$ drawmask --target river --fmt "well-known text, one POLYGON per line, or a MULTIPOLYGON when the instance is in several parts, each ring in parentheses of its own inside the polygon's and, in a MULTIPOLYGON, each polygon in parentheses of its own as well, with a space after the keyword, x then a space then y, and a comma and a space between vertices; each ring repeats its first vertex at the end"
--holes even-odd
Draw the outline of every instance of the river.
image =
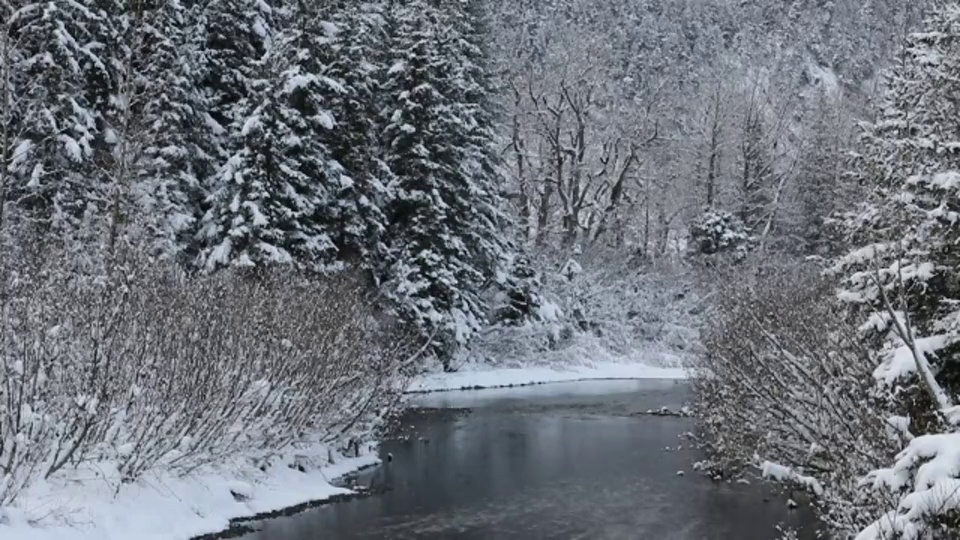
POLYGON ((246 540, 307 540, 341 538, 392 539, 695 539, 770 540, 778 537, 777 524, 801 528, 800 539, 815 539, 812 514, 806 509, 790 510, 783 499, 764 484, 715 483, 690 469, 699 456, 682 435, 693 427, 691 419, 637 414, 664 406, 677 410, 688 396, 687 385, 671 381, 594 381, 509 389, 433 394, 416 398, 401 420, 399 430, 381 446, 384 465, 354 480, 381 493, 365 498, 319 507, 299 514, 250 524, 255 531, 240 537, 246 540))

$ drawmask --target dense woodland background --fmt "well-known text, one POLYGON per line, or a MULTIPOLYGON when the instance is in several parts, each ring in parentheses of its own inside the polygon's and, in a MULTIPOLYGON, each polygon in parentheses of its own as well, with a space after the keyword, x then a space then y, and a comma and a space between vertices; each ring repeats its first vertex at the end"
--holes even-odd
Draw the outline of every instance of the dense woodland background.
POLYGON ((956 349, 960 333, 957 271, 960 9, 955 1, 849 0, 764 1, 690 0, 0 0, 0 356, 5 373, 0 424, 0 504, 8 503, 30 484, 90 459, 115 460, 125 482, 156 466, 185 471, 242 450, 264 459, 310 436, 343 447, 358 444, 389 412, 407 376, 431 366, 451 370, 468 363, 581 361, 602 355, 695 366, 705 472, 724 480, 751 468, 812 493, 826 523, 839 538, 955 538, 960 510, 956 349))
POLYGON ((866 117, 899 40, 919 17, 920 5, 881 1, 799 2, 755 6, 725 1, 503 2, 493 1, 295 2, 31 2, 7 0, 3 7, 0 224, 9 249, 50 249, 83 255, 91 273, 120 251, 132 249, 159 260, 173 261, 190 274, 284 266, 311 273, 361 270, 423 335, 445 345, 437 350, 447 355, 512 306, 493 304, 494 288, 511 295, 524 316, 535 315, 535 274, 560 270, 567 260, 607 254, 641 263, 687 255, 690 233, 724 223, 760 248, 796 254, 824 254, 831 246, 823 221, 851 198, 840 181, 855 122, 866 117))

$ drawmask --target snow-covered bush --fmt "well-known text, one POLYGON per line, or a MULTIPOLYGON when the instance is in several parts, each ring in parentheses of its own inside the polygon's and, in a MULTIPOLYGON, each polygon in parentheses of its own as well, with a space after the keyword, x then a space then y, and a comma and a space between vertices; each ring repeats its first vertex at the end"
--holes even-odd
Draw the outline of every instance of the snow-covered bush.
POLYGON ((542 363, 579 363, 603 358, 636 360, 664 364, 680 364, 699 347, 699 306, 698 295, 687 279, 690 271, 680 266, 666 263, 662 266, 643 264, 625 254, 602 251, 576 254, 572 257, 561 253, 541 252, 530 258, 536 271, 539 304, 530 317, 517 324, 512 320, 501 321, 486 328, 462 356, 461 361, 542 363))
POLYGON ((690 226, 690 244, 695 253, 702 255, 731 254, 736 259, 742 259, 747 253, 750 248, 751 238, 748 230, 739 218, 729 212, 710 208, 705 210, 690 226))
POLYGON ((766 259, 713 270, 715 287, 705 338, 706 353, 702 358, 695 385, 701 439, 712 461, 705 464, 715 476, 732 475, 745 468, 761 466, 765 475, 813 492, 825 522, 840 536, 854 534, 869 522, 870 516, 886 502, 882 494, 859 490, 858 479, 895 454, 902 439, 885 422, 884 402, 873 398, 871 373, 876 361, 874 355, 860 344, 856 327, 850 324, 834 298, 834 283, 821 277, 819 269, 788 261, 766 259))
POLYGON ((410 353, 386 321, 377 321, 378 305, 354 280, 345 277, 308 281, 294 274, 265 272, 256 277, 242 277, 226 272, 211 277, 189 278, 172 268, 137 259, 115 260, 109 274, 92 276, 75 272, 64 258, 48 251, 37 259, 0 257, 0 406, 0 506, 11 503, 26 486, 83 463, 102 463, 117 471, 119 481, 134 481, 147 471, 159 469, 185 474, 202 465, 240 456, 263 461, 303 443, 326 443, 343 448, 366 436, 397 399, 405 368, 400 359, 410 353))

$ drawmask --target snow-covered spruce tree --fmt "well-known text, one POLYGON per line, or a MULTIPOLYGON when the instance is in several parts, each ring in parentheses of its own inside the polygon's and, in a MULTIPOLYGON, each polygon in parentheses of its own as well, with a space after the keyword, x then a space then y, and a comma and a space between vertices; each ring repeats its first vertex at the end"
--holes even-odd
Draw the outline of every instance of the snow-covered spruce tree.
POLYGON ((690 227, 690 234, 691 248, 694 253, 702 255, 731 254, 737 260, 742 259, 747 253, 750 248, 751 238, 748 230, 738 217, 726 211, 707 208, 702 213, 690 227))
POLYGON ((13 145, 15 156, 10 165, 12 176, 6 198, 45 227, 73 230, 94 203, 98 187, 94 163, 98 145, 102 142, 101 119, 108 65, 100 56, 104 51, 105 26, 108 22, 89 0, 42 3, 21 11, 11 31, 20 49, 12 69, 12 79, 18 81, 19 102, 18 139, 13 145))
MULTIPOLYGON (((921 380, 915 380, 916 362, 888 363, 883 370, 890 370, 888 379, 910 386, 912 381, 920 383, 931 403, 915 403, 914 413, 924 415, 944 406, 943 398, 959 389, 950 359, 960 313, 955 306, 960 290, 952 271, 960 261, 955 224, 957 213, 960 161, 960 133, 950 127, 958 109, 954 98, 960 90, 960 10, 951 3, 940 3, 926 21, 928 31, 912 35, 901 64, 889 76, 890 87, 879 120, 864 129, 862 151, 856 162, 860 184, 868 188, 869 200, 847 216, 844 227, 856 248, 840 260, 837 269, 846 275, 842 299, 863 307, 871 317, 868 327, 879 340, 894 336, 886 345, 893 347, 923 339, 928 353, 919 355, 921 380), (937 388, 946 385, 943 393, 937 388)), ((920 432, 927 431, 919 417, 914 417, 914 427, 920 432)))
POLYGON ((13 183, 12 170, 15 160, 19 159, 15 145, 21 138, 24 127, 23 118, 28 112, 21 104, 22 96, 21 87, 27 83, 21 71, 23 51, 15 37, 15 30, 21 26, 21 18, 27 14, 19 3, 8 0, 1 0, 0 5, 0 29, 0 242, 5 237, 4 226, 9 223, 8 207, 9 193, 13 183))
POLYGON ((339 261, 356 262, 372 269, 384 255, 383 237, 387 227, 383 206, 388 200, 389 169, 380 158, 379 110, 382 105, 379 100, 384 68, 382 64, 383 51, 379 50, 385 39, 384 31, 383 6, 377 3, 339 1, 316 4, 312 23, 318 74, 329 82, 323 103, 336 122, 336 129, 319 134, 331 155, 344 169, 339 178, 331 178, 328 186, 331 196, 331 202, 320 217, 337 248, 339 261))
POLYGON ((503 293, 503 297, 496 307, 494 317, 497 322, 510 326, 519 325, 531 320, 540 319, 540 309, 543 305, 541 278, 528 256, 520 254, 511 254, 508 258, 508 262, 498 284, 503 293))
POLYGON ((497 198, 491 127, 481 111, 485 89, 483 69, 475 63, 479 54, 466 31, 463 4, 453 3, 440 8, 421 0, 393 4, 390 14, 390 49, 394 55, 384 88, 389 100, 385 113, 386 162, 395 176, 391 186, 393 193, 388 213, 390 220, 390 245, 386 271, 391 295, 398 302, 402 315, 419 329, 424 337, 434 336, 438 352, 449 352, 456 343, 464 344, 479 327, 484 310, 477 294, 498 258, 496 210, 497 198))
POLYGON ((205 78, 203 83, 204 89, 211 101, 209 113, 217 131, 224 137, 244 121, 240 110, 249 94, 257 63, 265 54, 270 40, 274 10, 268 3, 251 0, 210 0, 200 14, 205 38, 202 72, 205 78))
MULTIPOLYGON (((205 152, 213 159, 213 166, 201 176, 201 187, 207 196, 200 204, 203 217, 212 210, 212 194, 222 187, 221 167, 237 152, 237 135, 246 119, 242 110, 250 96, 257 64, 263 57, 268 47, 275 10, 269 3, 252 0, 210 0, 194 3, 190 9, 191 17, 189 37, 192 50, 199 52, 196 56, 198 75, 201 79, 201 91, 206 100, 205 124, 207 136, 202 138, 205 152)), ((198 265, 202 265, 202 252, 209 242, 199 230, 189 251, 198 265)))
POLYGON ((879 519, 860 538, 953 538, 960 534, 960 501, 955 449, 960 446, 955 403, 960 381, 957 357, 960 334, 960 285, 955 276, 960 259, 960 237, 956 224, 960 215, 960 136, 955 119, 960 110, 955 96, 960 95, 960 7, 955 2, 937 1, 926 18, 924 31, 910 36, 902 61, 889 77, 889 88, 879 120, 865 129, 862 154, 857 159, 860 182, 870 189, 870 199, 844 222, 849 235, 858 247, 840 260, 836 268, 845 278, 841 298, 862 309, 863 329, 874 341, 884 359, 873 373, 880 389, 886 395, 909 444, 895 467, 871 475, 874 487, 888 488, 901 497, 899 507, 879 519))
POLYGON ((457 114, 462 120, 453 124, 457 129, 449 132, 459 138, 459 146, 463 148, 463 156, 459 168, 465 182, 467 196, 460 199, 462 205, 455 208, 460 216, 468 216, 456 222, 472 254, 473 261, 488 277, 507 264, 509 247, 501 232, 509 224, 503 211, 502 184, 504 175, 496 144, 496 89, 486 46, 490 33, 486 8, 483 0, 468 0, 448 3, 447 14, 449 33, 443 41, 445 56, 455 63, 450 68, 452 94, 458 98, 457 114))
POLYGON ((331 159, 318 134, 334 128, 334 120, 323 106, 322 97, 332 82, 317 74, 313 50, 318 44, 312 39, 308 25, 295 24, 272 40, 267 53, 257 64, 256 78, 251 82, 250 96, 241 102, 238 129, 232 133, 229 146, 236 149, 218 174, 220 184, 212 196, 210 209, 203 219, 202 236, 208 244, 201 257, 207 271, 227 266, 247 268, 278 264, 287 264, 309 270, 319 270, 329 263, 335 253, 335 248, 319 217, 331 203, 326 187, 331 180, 337 181, 343 173, 340 165, 331 159))
POLYGON ((830 96, 818 96, 807 109, 811 121, 799 153, 797 168, 797 197, 798 203, 794 222, 799 228, 798 234, 803 241, 788 247, 788 251, 801 254, 824 256, 837 256, 842 244, 832 221, 839 210, 848 207, 854 198, 848 183, 843 181, 852 132, 852 122, 845 118, 837 101, 830 96))
POLYGON ((190 11, 178 0, 164 0, 152 5, 137 4, 127 13, 124 40, 127 50, 120 77, 121 91, 111 127, 116 134, 115 154, 119 160, 129 162, 130 203, 124 211, 133 215, 123 217, 133 228, 137 237, 133 239, 152 254, 183 260, 192 247, 202 199, 202 180, 210 175, 217 161, 208 148, 216 142, 216 134, 209 131, 205 119, 208 104, 201 87, 201 46, 196 37, 199 10, 190 11))

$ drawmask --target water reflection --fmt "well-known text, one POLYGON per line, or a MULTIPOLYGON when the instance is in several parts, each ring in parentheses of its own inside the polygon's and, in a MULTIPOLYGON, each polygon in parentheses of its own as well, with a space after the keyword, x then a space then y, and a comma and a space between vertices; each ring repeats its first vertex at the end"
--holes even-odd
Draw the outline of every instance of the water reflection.
MULTIPOLYGON (((781 500, 764 501, 770 494, 761 486, 715 484, 688 470, 698 456, 690 449, 664 451, 685 443, 679 436, 692 427, 687 419, 630 415, 663 405, 677 407, 685 398, 687 387, 664 381, 626 382, 581 383, 506 391, 447 394, 420 398, 419 406, 472 407, 470 414, 411 412, 404 422, 402 436, 385 444, 383 451, 392 453, 395 459, 375 471, 367 481, 391 489, 387 493, 258 524, 259 531, 243 538, 247 540, 300 540, 326 538, 413 538, 516 539, 546 538, 635 539, 708 539, 767 540, 778 537, 775 527, 780 521, 795 526, 813 519, 802 511, 789 511, 781 500)), ((814 538, 810 529, 801 538, 814 538)))

